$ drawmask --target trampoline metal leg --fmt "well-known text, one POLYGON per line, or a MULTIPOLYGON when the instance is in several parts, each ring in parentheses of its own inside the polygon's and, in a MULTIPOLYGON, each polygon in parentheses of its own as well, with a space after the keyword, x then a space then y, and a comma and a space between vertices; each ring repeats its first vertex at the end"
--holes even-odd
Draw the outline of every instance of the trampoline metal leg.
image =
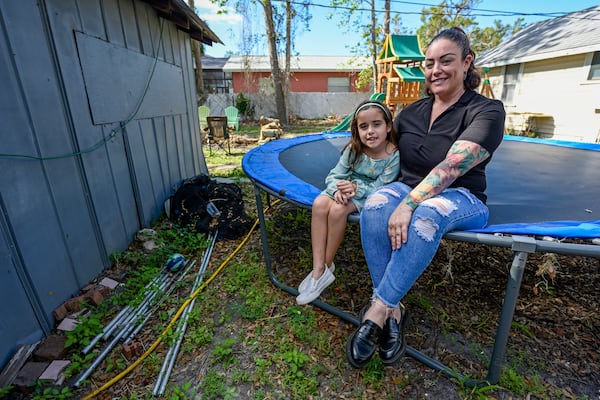
POLYGON ((491 384, 496 384, 500 378, 501 370, 504 360, 505 352, 511 327, 517 300, 528 254, 529 253, 518 251, 514 255, 506 288, 506 290, 499 322, 494 343, 492 356, 490 362, 487 377, 484 379, 491 384))
MULTIPOLYGON (((267 237, 265 218, 263 210, 263 204, 259 188, 254 186, 259 223, 261 234, 261 239, 263 250, 263 256, 270 281, 278 288, 294 296, 298 295, 297 289, 291 287, 281 282, 274 274, 267 237)), ((462 376, 451 370, 449 368, 409 346, 407 346, 407 355, 431 368, 442 372, 449 377, 463 380, 462 376)), ((329 304, 317 299, 310 304, 322 309, 327 312, 338 317, 347 322, 357 326, 360 324, 358 317, 329 304)))

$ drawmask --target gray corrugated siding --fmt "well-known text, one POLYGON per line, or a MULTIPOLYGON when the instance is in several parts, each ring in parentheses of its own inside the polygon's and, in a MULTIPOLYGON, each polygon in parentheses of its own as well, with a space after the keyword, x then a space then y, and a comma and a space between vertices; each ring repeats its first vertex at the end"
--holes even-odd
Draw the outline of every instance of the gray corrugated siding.
POLYGON ((52 311, 110 265, 109 256, 125 249, 140 228, 148 226, 162 214, 162 204, 181 180, 207 171, 201 148, 189 37, 170 22, 161 20, 149 5, 135 0, 20 0, 0 2, 0 153, 50 157, 80 152, 84 154, 45 160, 0 156, 0 291, 3 297, 0 308, 0 367, 5 364, 19 345, 40 339, 54 327, 52 311), (106 138, 132 114, 152 71, 154 71, 143 103, 131 122, 98 150, 86 151, 106 138), (157 66, 152 69, 157 49, 159 44, 157 66))

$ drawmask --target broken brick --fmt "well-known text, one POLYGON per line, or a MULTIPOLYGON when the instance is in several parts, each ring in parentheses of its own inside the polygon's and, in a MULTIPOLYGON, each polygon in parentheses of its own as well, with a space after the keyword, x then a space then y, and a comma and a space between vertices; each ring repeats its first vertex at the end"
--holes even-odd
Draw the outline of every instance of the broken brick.
POLYGON ((65 305, 63 304, 62 304, 53 311, 53 315, 56 321, 62 321, 68 314, 69 313, 65 305))
POLYGON ((85 299, 89 300, 89 301, 92 305, 97 306, 101 303, 104 298, 103 294, 98 290, 93 290, 89 292, 88 292, 84 295, 85 299))
POLYGON ((122 349, 124 357, 129 360, 136 356, 140 355, 142 351, 142 347, 140 343, 138 342, 129 342, 131 343, 126 343, 122 345, 122 349))

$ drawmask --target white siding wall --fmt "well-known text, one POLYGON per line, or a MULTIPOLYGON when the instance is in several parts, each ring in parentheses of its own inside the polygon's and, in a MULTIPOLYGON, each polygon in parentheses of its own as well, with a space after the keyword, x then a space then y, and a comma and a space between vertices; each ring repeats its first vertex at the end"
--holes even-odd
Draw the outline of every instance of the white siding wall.
MULTIPOLYGON (((513 105, 506 105, 507 112, 531 112, 547 114, 553 116, 553 121, 545 119, 538 124, 537 131, 544 137, 561 140, 595 142, 600 134, 600 115, 594 111, 600 107, 600 82, 586 81, 590 66, 586 64, 586 55, 583 54, 528 63, 524 65, 523 72, 516 91, 513 105)), ((490 70, 490 80, 495 96, 501 98, 504 67, 497 67, 490 70)), ((519 118, 507 118, 507 128, 519 130, 519 118)))

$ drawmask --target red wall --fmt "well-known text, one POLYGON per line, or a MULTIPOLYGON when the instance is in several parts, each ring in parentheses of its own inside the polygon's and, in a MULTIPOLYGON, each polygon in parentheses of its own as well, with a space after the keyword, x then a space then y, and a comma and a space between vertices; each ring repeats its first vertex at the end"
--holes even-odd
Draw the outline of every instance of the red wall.
MULTIPOLYGON (((350 76, 350 92, 358 92, 355 86, 358 73, 340 72, 296 72, 291 74, 290 81, 290 92, 327 92, 328 86, 328 77, 343 77, 350 76)), ((258 88, 259 77, 269 77, 271 74, 267 72, 249 74, 237 72, 232 73, 233 83, 233 89, 235 93, 253 93, 257 92, 258 88)), ((363 91, 369 90, 366 87, 363 91)))

